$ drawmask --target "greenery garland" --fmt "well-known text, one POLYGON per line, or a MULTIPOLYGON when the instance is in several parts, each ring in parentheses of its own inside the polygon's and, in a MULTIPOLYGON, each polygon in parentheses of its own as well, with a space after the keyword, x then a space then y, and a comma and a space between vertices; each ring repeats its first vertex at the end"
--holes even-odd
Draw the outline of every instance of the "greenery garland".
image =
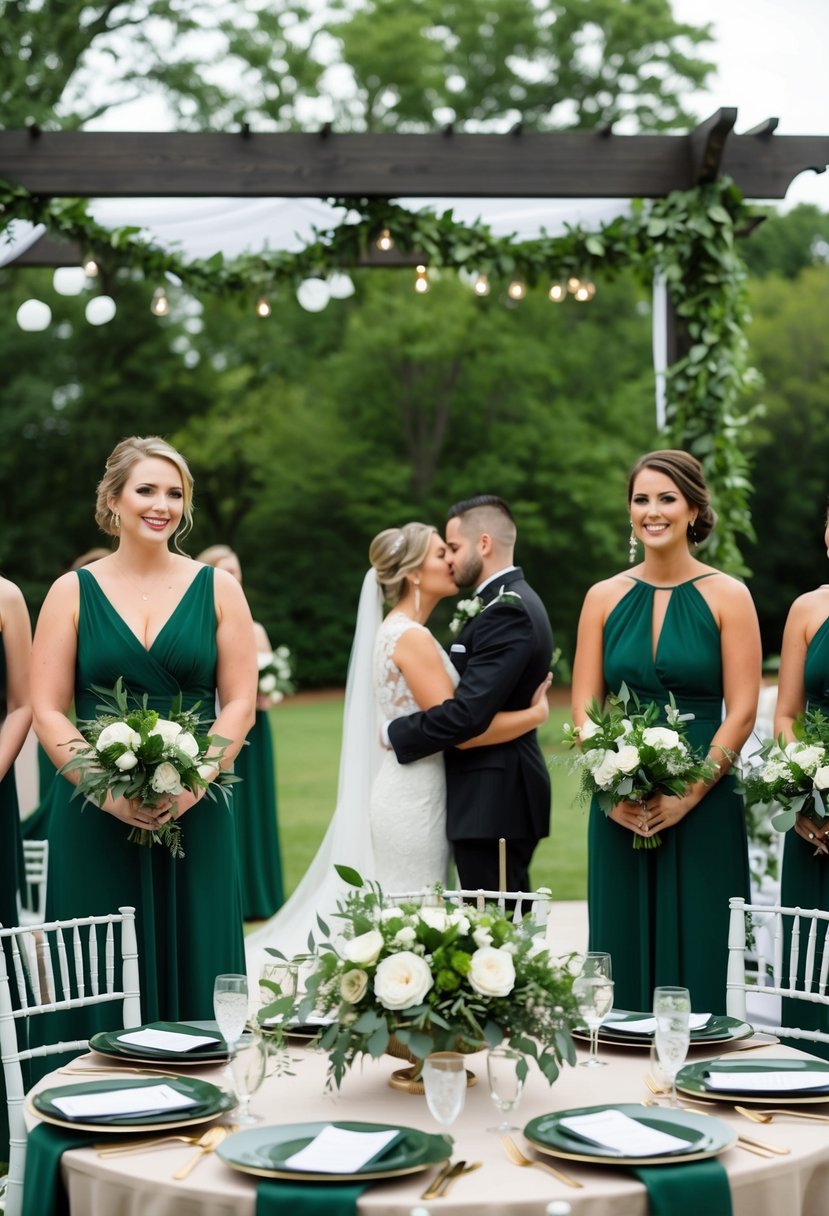
POLYGON ((666 378, 666 431, 659 442, 690 451, 701 459, 719 516, 719 527, 706 543, 708 556, 721 568, 739 576, 748 573, 736 543, 738 534, 752 536, 748 499, 751 486, 739 438, 751 415, 740 407, 740 398, 753 381, 743 328, 747 318, 746 272, 734 238, 750 219, 749 207, 731 181, 722 180, 655 200, 633 202, 630 214, 617 217, 593 233, 575 225, 559 236, 542 235, 526 242, 494 235, 484 223, 462 224, 450 212, 408 211, 390 200, 355 198, 331 200, 347 210, 342 224, 314 232, 314 240, 297 252, 267 250, 226 260, 220 251, 207 259, 190 259, 145 240, 137 227, 103 228, 88 213, 86 200, 41 198, 12 183, 0 181, 0 234, 15 220, 27 220, 76 243, 102 264, 127 265, 156 281, 173 274, 192 292, 250 292, 254 297, 268 296, 281 286, 357 264, 367 256, 382 229, 388 229, 397 249, 418 253, 426 267, 453 267, 498 280, 520 280, 530 286, 592 277, 631 268, 648 280, 660 270, 675 309, 690 339, 689 351, 670 367, 666 378))

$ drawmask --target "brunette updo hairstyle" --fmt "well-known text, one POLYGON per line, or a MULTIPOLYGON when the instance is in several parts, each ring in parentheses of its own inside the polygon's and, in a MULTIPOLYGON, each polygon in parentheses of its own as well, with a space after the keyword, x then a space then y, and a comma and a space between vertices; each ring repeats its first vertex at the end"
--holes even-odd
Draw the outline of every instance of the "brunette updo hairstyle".
POLYGON ((397 603, 405 590, 407 576, 419 568, 427 555, 432 536, 437 532, 436 528, 417 522, 410 522, 399 528, 385 529, 372 540, 369 550, 369 561, 375 571, 377 581, 387 602, 393 605, 397 603))
POLYGON ((179 542, 193 527, 193 477, 183 456, 166 441, 156 436, 145 437, 133 436, 120 441, 107 460, 103 477, 97 487, 95 518, 100 528, 105 534, 117 537, 118 533, 114 520, 115 513, 108 504, 108 499, 119 497, 134 465, 144 458, 161 458, 175 465, 181 475, 183 499, 183 522, 174 538, 175 547, 181 552, 179 542))
POLYGON ((689 542, 699 544, 709 536, 715 527, 717 517, 710 504, 710 496, 700 462, 692 455, 682 450, 658 450, 640 457, 631 470, 628 483, 628 505, 632 499, 635 479, 642 470, 648 468, 664 474, 671 479, 688 503, 697 509, 696 521, 687 528, 689 542))

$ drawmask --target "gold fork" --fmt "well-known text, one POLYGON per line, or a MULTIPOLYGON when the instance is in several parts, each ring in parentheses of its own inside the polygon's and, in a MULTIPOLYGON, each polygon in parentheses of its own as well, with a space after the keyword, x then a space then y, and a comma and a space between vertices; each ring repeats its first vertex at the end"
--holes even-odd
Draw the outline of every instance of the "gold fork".
POLYGON ((215 1150, 222 1141, 236 1130, 235 1126, 216 1125, 207 1130, 197 1143, 198 1152, 179 1170, 172 1175, 175 1180, 184 1180, 200 1161, 211 1152, 215 1150))
POLYGON ((583 1184, 545 1162, 527 1157, 519 1148, 513 1139, 508 1134, 499 1138, 507 1156, 515 1165, 523 1167, 536 1167, 547 1171, 563 1183, 573 1188, 582 1188, 583 1184))
POLYGON ((110 1142, 98 1144, 92 1146, 100 1157, 112 1157, 139 1152, 152 1151, 158 1146, 176 1143, 182 1143, 190 1145, 197 1145, 200 1137, 192 1135, 172 1134, 160 1137, 140 1139, 114 1145, 110 1142))
POLYGON ((765 1109, 752 1109, 735 1104, 734 1110, 750 1120, 757 1123, 768 1124, 774 1121, 775 1116, 784 1116, 824 1123, 829 1123, 829 1116, 779 1108, 765 1109))
MULTIPOLYGON (((670 1096, 670 1090, 659 1086, 649 1072, 644 1075, 644 1081, 648 1089, 656 1096, 670 1096)), ((697 1105, 706 1106, 715 1106, 716 1102, 700 1099, 683 1099, 689 1101, 697 1105)))
MULTIPOLYGON (((760 1154, 768 1156, 783 1155, 788 1155, 791 1150, 787 1148, 782 1148, 738 1134, 738 1147, 746 1148, 750 1151, 756 1151, 760 1154)), ((653 1107, 661 1109, 675 1109, 666 1107, 652 1099, 645 1099, 641 1104, 647 1107, 653 1107)), ((689 1106, 682 1106, 681 1109, 689 1113, 700 1115, 700 1112, 689 1106)), ((706 1117, 703 1111, 703 1117, 706 1117)))

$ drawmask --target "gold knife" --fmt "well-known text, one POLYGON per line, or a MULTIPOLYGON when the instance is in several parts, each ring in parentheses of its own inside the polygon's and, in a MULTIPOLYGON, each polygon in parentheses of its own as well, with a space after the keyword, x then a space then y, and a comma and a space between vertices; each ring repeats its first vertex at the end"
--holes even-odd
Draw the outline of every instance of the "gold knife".
POLYGON ((451 1159, 447 1159, 441 1168, 433 1181, 421 1196, 422 1200, 434 1199, 453 1167, 451 1159))
POLYGON ((443 1183, 438 1197, 442 1198, 447 1195, 451 1186, 458 1177, 472 1172, 481 1167, 482 1162, 473 1162, 468 1165, 461 1164, 465 1168, 451 1171, 443 1183))

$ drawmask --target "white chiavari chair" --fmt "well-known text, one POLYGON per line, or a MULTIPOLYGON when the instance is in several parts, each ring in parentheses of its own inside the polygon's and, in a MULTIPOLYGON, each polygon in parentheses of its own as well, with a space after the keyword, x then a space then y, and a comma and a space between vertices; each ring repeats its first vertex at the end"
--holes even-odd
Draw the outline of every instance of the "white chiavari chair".
POLYGON ((42 923, 45 918, 49 845, 48 840, 23 840, 24 873, 24 902, 19 909, 19 925, 32 925, 42 923))

